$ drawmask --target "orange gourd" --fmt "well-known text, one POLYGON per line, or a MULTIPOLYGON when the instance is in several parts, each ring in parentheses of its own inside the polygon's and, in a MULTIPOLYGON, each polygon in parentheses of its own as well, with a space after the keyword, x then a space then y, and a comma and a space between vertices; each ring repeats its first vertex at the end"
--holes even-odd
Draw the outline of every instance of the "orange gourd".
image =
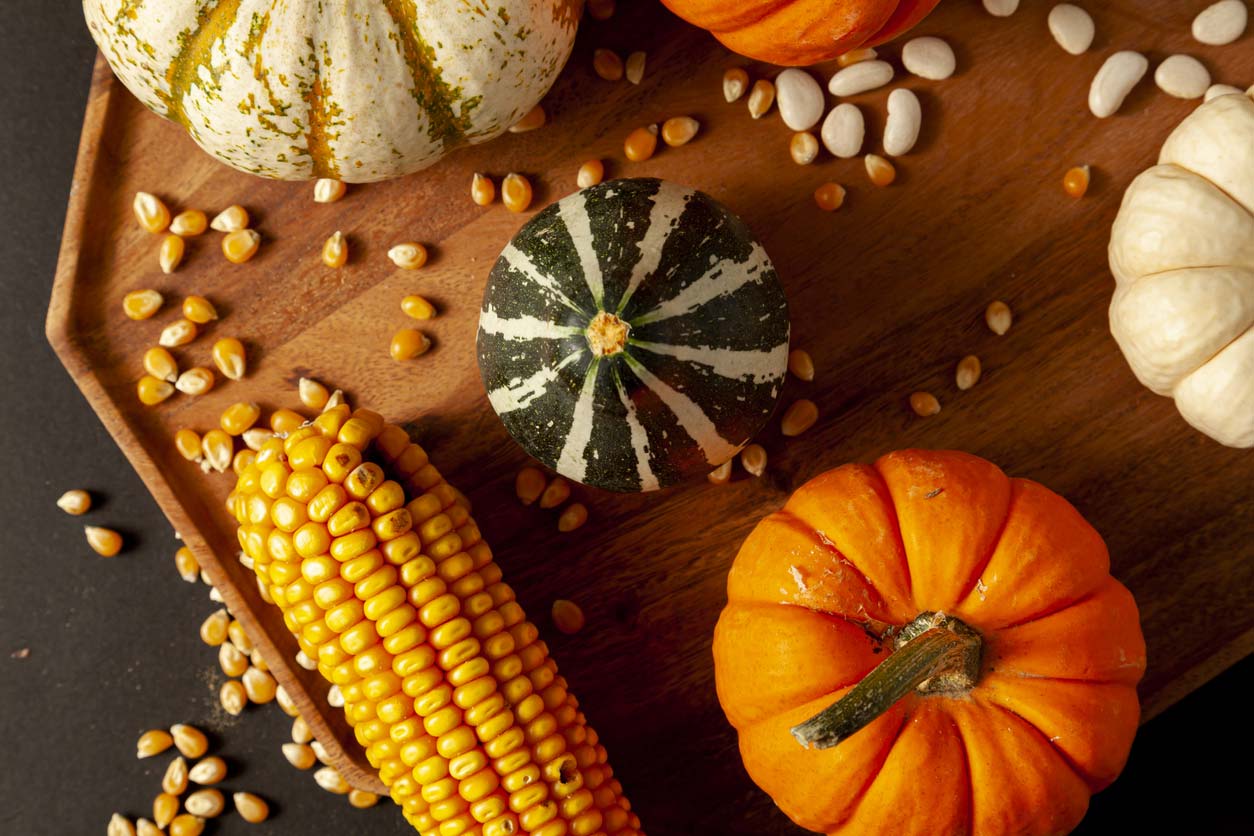
POLYGON ((787 66, 807 65, 831 59, 858 47, 872 46, 888 41, 919 23, 940 0, 662 0, 670 9, 688 22, 708 30, 726 46, 736 52, 756 60, 787 66))
POLYGON ((1090 795, 1113 781, 1125 763, 1140 716, 1135 686, 1145 671, 1145 648, 1135 603, 1129 591, 1109 574, 1109 557, 1101 537, 1064 498, 1031 481, 1007 478, 996 466, 967 453, 912 451, 889 454, 872 465, 847 465, 825 473, 798 489, 783 509, 762 521, 745 542, 729 573, 727 605, 718 622, 713 645, 719 701, 739 736, 741 756, 751 777, 800 826, 830 834, 892 834, 896 836, 1033 836, 1068 832, 1084 816, 1090 795))

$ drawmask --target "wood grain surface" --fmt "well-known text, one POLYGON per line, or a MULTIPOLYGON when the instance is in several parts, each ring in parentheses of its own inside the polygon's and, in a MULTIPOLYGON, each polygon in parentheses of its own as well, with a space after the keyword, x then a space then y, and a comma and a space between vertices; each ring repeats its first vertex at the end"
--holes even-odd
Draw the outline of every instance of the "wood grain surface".
MULTIPOLYGON (((671 834, 798 832, 748 780, 715 696, 710 649, 728 566, 748 530, 805 480, 830 467, 908 446, 966 449, 1065 494, 1108 540, 1115 573, 1138 597, 1149 650, 1149 670, 1140 690, 1150 718, 1254 648, 1254 454, 1224 448, 1189 428, 1171 405, 1138 385, 1107 331, 1106 238, 1123 190, 1194 103, 1167 98, 1146 78, 1114 118, 1097 121, 1086 109, 1088 83, 1107 53, 1133 47, 1156 61, 1177 50, 1199 56, 1219 81, 1245 86, 1254 80, 1254 35, 1222 49, 1192 42, 1188 23, 1204 2, 1114 0, 1090 5, 1099 31, 1092 51, 1072 58, 1054 44, 1044 22, 1050 4, 1028 0, 1012 19, 993 19, 973 0, 949 0, 916 33, 946 36, 958 54, 959 72, 945 83, 898 77, 923 101, 924 125, 918 149, 900 161, 898 183, 881 191, 868 183, 860 160, 821 159, 804 168, 788 159, 789 132, 774 113, 755 123, 742 103, 722 102, 722 70, 745 62, 651 3, 624 3, 610 22, 585 21, 572 61, 547 99, 548 126, 457 153, 428 171, 390 183, 354 188, 340 204, 314 205, 310 185, 264 182, 229 170, 200 153, 179 128, 146 112, 97 64, 48 323, 49 339, 118 443, 328 744, 340 739, 357 765, 365 762, 338 712, 325 709, 321 679, 288 663, 297 647, 238 562, 234 526, 221 506, 232 482, 181 460, 171 441, 180 426, 208 430, 228 403, 255 399, 267 409, 297 406, 295 380, 311 374, 408 427, 452 481, 470 496, 486 537, 610 751, 612 764, 650 833, 671 834), (604 157, 609 176, 659 175, 705 190, 743 216, 770 252, 789 296, 795 345, 810 350, 819 372, 811 385, 789 379, 783 401, 811 397, 822 411, 819 424, 800 439, 784 440, 775 424, 762 436, 771 464, 759 480, 738 472, 729 486, 692 484, 658 494, 625 496, 575 489, 591 510, 591 522, 574 534, 558 534, 555 513, 518 506, 511 482, 525 460, 487 404, 475 364, 474 337, 486 272, 524 217, 470 203, 470 173, 525 172, 536 186, 535 210, 571 191, 580 162, 604 157), (213 339, 233 334, 249 346, 249 376, 197 398, 181 396, 145 409, 133 394, 142 354, 191 292, 209 296, 223 315, 194 344, 176 351, 182 367, 209 365, 213 339), (264 239, 259 256, 243 267, 224 262, 217 232, 190 241, 184 265, 170 277, 157 270, 157 238, 137 229, 129 204, 139 189, 156 192, 174 208, 246 205, 264 239), (702 122, 697 140, 638 165, 623 161, 622 139, 631 128, 686 113, 702 122), (387 357, 388 338, 406 322, 398 300, 411 291, 425 294, 443 313, 425 328, 435 342, 429 355, 401 366, 387 357), (644 83, 607 83, 590 72, 592 49, 649 52, 644 83), (122 294, 146 286, 165 293, 168 305, 153 320, 132 323, 121 314, 122 294), (549 604, 560 596, 581 602, 589 624, 574 638, 547 628, 549 604), (408 239, 428 243, 434 258, 420 273, 395 270, 384 255, 389 245, 408 239), (351 264, 331 271, 318 260, 322 241, 337 228, 351 241, 351 264), (825 179, 847 185, 847 205, 834 215, 818 211, 809 195, 825 179), (1093 186, 1078 203, 1063 195, 1061 174, 1080 162, 1094 166, 1093 186), (960 394, 953 382, 955 362, 969 352, 982 358, 985 376, 973 390, 960 394), (1010 303, 1016 324, 1004 338, 987 331, 981 313, 993 298, 1010 303), (944 406, 938 417, 919 419, 905 401, 917 389, 931 390, 944 406)), ((888 88, 854 98, 868 117, 868 151, 878 146, 888 88)), ((752 77, 773 76, 774 68, 749 66, 752 77)), ((899 44, 882 50, 899 67, 899 44)))

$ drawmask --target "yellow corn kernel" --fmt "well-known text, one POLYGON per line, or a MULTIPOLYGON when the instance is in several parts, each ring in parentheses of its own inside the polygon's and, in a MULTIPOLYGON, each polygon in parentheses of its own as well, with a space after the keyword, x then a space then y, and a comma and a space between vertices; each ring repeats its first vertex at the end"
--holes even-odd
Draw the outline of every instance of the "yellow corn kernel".
POLYGON ((756 120, 765 115, 772 107, 775 97, 775 87, 771 81, 764 79, 760 79, 755 82, 750 90, 747 105, 751 118, 756 120))
POLYGON ((909 403, 912 410, 921 417, 929 417, 938 414, 941 410, 941 405, 937 398, 933 395, 925 391, 916 391, 909 396, 909 403))
POLYGON ((814 162, 819 152, 819 143, 814 134, 808 131, 797 131, 791 138, 789 146, 790 157, 797 165, 808 165, 814 162))
POLYGON ((495 186, 490 177, 477 172, 473 175, 471 189, 471 196, 474 203, 480 206, 486 206, 491 204, 495 198, 495 186))
POLYGON ((875 49, 867 47, 854 49, 837 56, 836 61, 839 67, 843 68, 861 62, 874 59, 878 56, 875 49))
POLYGON ((85 532, 86 540, 91 548, 100 555, 106 557, 112 557, 118 554, 123 545, 123 539, 119 533, 111 529, 94 526, 85 526, 85 532))
POLYGON ((169 226, 171 218, 170 211, 161 199, 152 194, 140 191, 136 193, 132 205, 133 212, 141 228, 150 233, 159 233, 163 231, 169 226))
POLYGON ((175 446, 182 457, 189 461, 200 461, 202 457, 202 444, 200 436, 194 430, 183 428, 176 432, 174 438, 175 446))
POLYGON ((542 127, 546 122, 547 117, 544 108, 538 103, 534 108, 508 129, 512 133, 519 133, 528 132, 542 127))
POLYGON ((198 336, 198 329, 196 324, 185 318, 181 318, 167 326, 162 331, 158 340, 159 345, 166 348, 183 346, 192 342, 198 336))
POLYGON ((176 816, 180 807, 179 799, 173 794, 162 792, 154 798, 152 809, 154 823, 160 828, 165 828, 176 816))
POLYGON ((174 272, 182 261, 185 251, 184 239, 176 234, 168 234, 163 239, 158 251, 158 261, 161 271, 165 274, 170 274, 174 272))
POLYGON ((322 262, 329 268, 340 268, 347 262, 349 252, 348 243, 341 231, 337 230, 325 241, 321 253, 322 262))
POLYGON ((585 162, 581 165, 577 173, 576 182, 578 188, 583 189, 599 184, 603 180, 605 171, 603 162, 599 159, 593 159, 585 162))
POLYGON ((701 125, 696 120, 688 116, 670 117, 662 123, 661 135, 664 142, 669 146, 676 147, 685 145, 695 137, 701 125))
POLYGON ((1090 182, 1091 170, 1089 165, 1082 165, 1069 168, 1063 177, 1063 188, 1065 193, 1072 198, 1081 198, 1086 193, 1090 182))
POLYGON ((175 817, 170 823, 168 832, 169 836, 201 836, 205 827, 205 819, 190 813, 184 813, 175 817))
POLYGON ((415 319, 422 320, 427 320, 436 316, 436 308, 427 300, 421 296, 417 295, 407 295, 402 299, 401 304, 402 311, 408 316, 415 319))
POLYGON ((347 794, 351 788, 342 776, 333 767, 327 766, 316 771, 314 777, 317 784, 322 788, 330 792, 337 794, 347 794))
POLYGON ((396 332, 392 338, 389 348, 389 352, 392 359, 398 362, 403 362, 420 356, 428 350, 431 344, 429 338, 419 330, 408 328, 402 328, 396 332))
POLYGON ((180 795, 186 790, 188 781, 186 760, 181 756, 177 756, 169 763, 161 781, 161 787, 164 792, 174 795, 180 795))
POLYGON ((91 507, 91 496, 86 490, 75 489, 64 492, 58 499, 56 503, 59 508, 69 514, 77 516, 86 513, 91 507))
POLYGON ((194 237, 204 233, 208 225, 207 215, 202 211, 194 209, 189 209, 181 212, 174 217, 169 226, 169 231, 176 235, 184 237, 194 237))
POLYGON ((231 380, 241 380, 245 373, 246 365, 245 350, 243 344, 237 339, 228 337, 217 340, 212 349, 212 357, 215 365, 224 376, 231 380))
POLYGON ((198 367, 183 371, 175 382, 175 388, 179 391, 189 395, 195 396, 203 394, 211 390, 215 382, 213 372, 206 368, 198 367))
POLYGON ((659 130, 658 125, 654 124, 637 128, 629 133, 624 142, 624 153, 628 160, 635 162, 645 161, 652 157, 656 150, 659 130))
POLYGON ((331 394, 324 385, 314 379, 302 377, 298 382, 298 396, 302 404, 311 410, 323 410, 331 394))
POLYGON ((846 189, 836 182, 825 182, 814 191, 814 201, 822 211, 835 211, 843 205, 846 195, 846 189))
POLYGON ((193 295, 185 298, 182 304, 182 313, 184 318, 196 324, 206 324, 219 318, 217 311, 211 302, 203 296, 193 295))
POLYGON ((199 631, 201 639, 205 644, 212 646, 218 646, 226 641, 230 617, 225 609, 220 609, 205 619, 201 626, 199 631))
POLYGON ((202 439, 202 453, 204 458, 213 469, 219 472, 225 472, 230 466, 233 458, 234 450, 233 438, 221 429, 214 429, 206 432, 202 439))
POLYGON ((168 750, 174 743, 173 739, 169 733, 163 730, 151 730, 142 734, 137 742, 137 758, 142 759, 154 756, 168 750))
POLYGON ((272 413, 270 419, 270 429, 277 434, 286 434, 291 432, 298 428, 305 421, 304 417, 290 409, 280 409, 272 413))
POLYGON ((238 436, 253 426, 260 417, 260 408, 256 403, 248 402, 238 402, 225 409, 220 417, 220 425, 223 431, 232 436, 238 436))
POLYGON ((313 749, 309 746, 296 743, 284 743, 281 748, 285 757, 292 766, 301 770, 311 769, 317 761, 313 749))
POLYGON ((261 239, 259 233, 251 229, 243 228, 228 233, 223 237, 221 245, 222 251, 226 259, 233 264, 242 264, 253 258, 258 251, 261 239))
POLYGON ((515 173, 509 173, 502 181, 501 193, 502 201, 507 210, 517 213, 526 212, 532 201, 533 193, 531 184, 525 176, 515 173))
POLYGON ((324 204, 337 202, 346 194, 347 188, 346 184, 340 180, 329 178, 320 178, 315 181, 314 188, 314 202, 324 204))
POLYGON ((594 50, 593 67, 596 74, 601 78, 608 81, 618 81, 622 79, 624 74, 624 68, 622 59, 617 53, 608 49, 599 48, 594 50))
POLYGON ((552 605, 551 614, 554 625, 561 632, 571 636, 576 633, 585 625, 585 617, 580 607, 572 601, 558 598, 552 605))
POLYGON ((250 221, 247 211, 241 206, 237 204, 228 207, 215 216, 210 223, 210 228, 218 232, 231 233, 241 231, 248 228, 250 221))
POLYGON ((123 309, 126 316, 133 320, 144 320, 150 318, 159 310, 163 303, 163 297, 158 291, 150 289, 145 289, 128 292, 123 298, 123 309))
POLYGON ((879 187, 886 187, 892 184, 896 177, 896 170, 892 163, 883 157, 875 154, 867 154, 865 158, 865 165, 868 176, 873 184, 879 187))
POLYGON ((550 509, 559 506, 569 498, 571 492, 569 482, 560 476, 554 478, 544 490, 539 499, 539 506, 543 509, 550 509))
POLYGON ((378 795, 368 791, 356 789, 351 789, 347 795, 350 805, 358 809, 367 809, 376 805, 379 799, 378 795))
POLYGON ((277 684, 272 675, 255 667, 249 667, 242 676, 243 686, 250 702, 258 704, 267 704, 275 699, 277 684))
POLYGON ((743 67, 728 68, 723 74, 722 85, 724 98, 727 103, 735 102, 743 96, 749 84, 749 75, 743 67))
POLYGON ((570 532, 580 527, 586 523, 588 516, 587 508, 581 503, 576 502, 568 506, 561 514, 558 521, 558 529, 562 532, 570 532))
POLYGON ((171 727, 170 732, 175 745, 183 756, 194 759, 201 758, 208 750, 208 740, 204 733, 195 727, 187 724, 177 724, 171 727))
POLYGON ((232 644, 227 641, 219 646, 219 653, 218 657, 219 665, 225 675, 229 677, 241 677, 248 668, 248 657, 232 644))
POLYGON ((193 783, 203 786, 215 785, 225 779, 227 772, 226 763, 220 757, 212 756, 203 759, 190 768, 188 775, 189 780, 193 783))
POLYGON ((147 374, 159 380, 167 381, 172 383, 177 381, 179 372, 176 360, 167 349, 159 347, 152 347, 145 352, 142 360, 144 369, 147 374))
POLYGON ((428 252, 426 247, 419 243, 413 242, 407 242, 395 245, 389 249, 387 254, 390 260, 399 268, 409 270, 419 269, 427 263, 428 257, 428 252))
POLYGON ((234 792, 232 798, 236 812, 246 821, 250 823, 260 823, 266 821, 269 815, 269 806, 261 797, 249 792, 234 792))
POLYGON ((228 680, 220 687, 219 700, 222 707, 230 716, 237 716, 242 713, 248 702, 247 693, 242 683, 238 680, 228 680))

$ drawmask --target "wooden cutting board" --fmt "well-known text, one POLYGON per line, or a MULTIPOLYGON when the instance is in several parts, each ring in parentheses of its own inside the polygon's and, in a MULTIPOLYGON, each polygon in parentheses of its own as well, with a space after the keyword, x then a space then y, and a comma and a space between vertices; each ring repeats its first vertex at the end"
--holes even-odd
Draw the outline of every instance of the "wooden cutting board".
MULTIPOLYGON (((837 465, 909 446, 964 449, 990 458, 1012 474, 1041 481, 1068 497, 1108 539, 1115 573, 1138 596, 1151 662, 1141 689, 1146 717, 1158 713, 1254 648, 1254 453, 1226 449, 1188 428, 1170 402, 1139 387, 1107 332, 1106 241, 1123 190, 1194 103, 1170 99, 1144 80, 1117 116, 1100 122, 1086 110, 1087 85, 1107 53, 1126 47, 1145 51, 1154 63, 1175 50, 1200 56, 1220 82, 1254 82, 1253 35, 1228 48, 1202 47, 1189 38, 1190 18, 1204 3, 1120 0, 1091 5, 1100 34, 1088 55, 1070 57, 1054 44, 1044 24, 1049 3, 1029 2, 1011 19, 994 19, 973 0, 951 0, 917 31, 947 37, 958 53, 959 73, 943 83, 901 78, 923 100, 924 126, 918 149, 900 162, 897 185, 881 190, 868 184, 860 159, 796 166, 788 157, 789 132, 774 113, 758 122, 720 96, 722 71, 744 62, 652 3, 623 3, 612 22, 586 22, 572 61, 546 102, 547 127, 456 153, 431 170, 390 183, 354 188, 340 204, 314 205, 309 184, 266 183, 227 169, 200 153, 179 128, 145 112, 100 62, 96 67, 48 323, 49 339, 107 427, 240 618, 272 638, 261 640, 271 665, 306 708, 326 691, 318 677, 289 664, 296 646, 236 560, 234 528, 221 506, 231 480, 203 474, 175 453, 171 435, 182 426, 207 430, 229 402, 256 399, 265 409, 296 406, 295 380, 311 374, 411 428, 449 478, 472 498, 479 523, 526 608, 545 630, 550 601, 563 596, 582 603, 589 625, 575 637, 545 634, 648 829, 656 833, 796 833, 746 777, 714 692, 710 646, 729 564, 748 530, 806 479, 837 465), (821 408, 820 424, 799 439, 785 441, 774 424, 761 438, 771 456, 767 474, 718 488, 701 482, 650 496, 619 496, 578 488, 593 518, 575 534, 558 534, 553 513, 518 506, 511 482, 526 459, 490 410, 477 373, 473 341, 485 277, 498 252, 526 217, 470 203, 470 173, 526 172, 536 186, 536 209, 572 191, 579 163, 605 157, 610 176, 657 175, 703 189, 743 216, 771 253, 790 299, 795 344, 811 351, 819 372, 811 385, 789 380, 783 400, 811 397, 821 408), (198 398, 180 396, 146 409, 134 397, 141 356, 190 292, 211 297, 224 317, 177 355, 182 366, 207 365, 213 339, 235 334, 249 345, 249 376, 198 398), (157 238, 138 230, 128 207, 138 189, 156 192, 175 208, 246 204, 265 242, 246 267, 226 264, 214 232, 190 241, 185 265, 168 278, 157 270, 157 238), (631 128, 685 113, 703 124, 696 141, 639 165, 624 162, 621 141, 631 128), (406 323, 397 302, 408 292, 422 292, 443 311, 429 326, 435 349, 415 362, 398 366, 386 354, 390 335, 406 323), (589 69, 594 47, 648 51, 643 84, 602 82, 589 69), (154 286, 171 301, 153 321, 130 322, 120 312, 124 292, 154 286), (393 269, 384 251, 403 239, 429 243, 433 262, 416 274, 393 269), (322 240, 339 228, 351 240, 352 262, 337 272, 319 263, 322 240), (1079 162, 1094 166, 1093 188, 1077 203, 1061 193, 1061 174, 1079 162), (834 215, 818 211, 809 195, 825 179, 848 186, 848 203, 834 215), (988 332, 981 313, 993 298, 1010 303, 1016 324, 1004 338, 988 332), (968 352, 984 361, 984 377, 972 391, 956 391, 953 365, 968 352), (944 406, 939 416, 920 420, 906 406, 910 391, 935 392, 944 406)), ((879 145, 887 89, 856 97, 869 119, 868 149, 879 145)), ((340 739, 359 764, 361 755, 342 721, 326 710, 330 725, 314 718, 323 742, 340 739)), ((898 67, 899 45, 883 50, 898 67)))

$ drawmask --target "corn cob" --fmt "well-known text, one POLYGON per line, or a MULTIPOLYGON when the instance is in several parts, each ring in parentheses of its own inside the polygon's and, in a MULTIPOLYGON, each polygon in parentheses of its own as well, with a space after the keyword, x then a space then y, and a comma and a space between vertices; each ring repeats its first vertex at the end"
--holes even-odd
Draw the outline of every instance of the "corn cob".
POLYGON ((641 826, 606 761, 606 753, 507 584, 471 516, 467 499, 444 480, 405 431, 367 410, 352 411, 344 404, 328 409, 312 421, 269 439, 242 465, 227 504, 239 523, 239 544, 303 650, 342 694, 346 719, 407 820, 424 836, 501 836, 523 832, 537 836, 638 836, 641 826))

